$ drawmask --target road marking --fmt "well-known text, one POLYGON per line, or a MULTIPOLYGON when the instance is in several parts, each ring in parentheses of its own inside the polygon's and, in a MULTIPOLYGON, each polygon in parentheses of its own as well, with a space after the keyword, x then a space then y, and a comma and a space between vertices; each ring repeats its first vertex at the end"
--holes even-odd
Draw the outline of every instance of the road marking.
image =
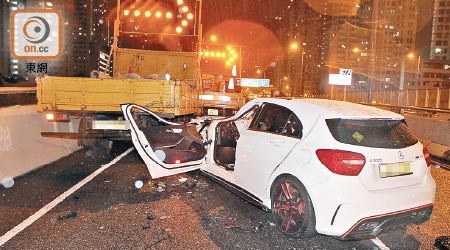
POLYGON ((130 148, 107 164, 101 167, 81 181, 62 194, 51 202, 29 217, 21 223, 5 234, 0 237, 0 247, 16 235, 22 231, 33 223, 65 199, 105 170, 116 163, 128 154, 134 149, 130 148))
POLYGON ((381 250, 390 250, 390 248, 385 245, 378 237, 375 238, 370 240, 374 243, 374 244, 378 246, 381 250))

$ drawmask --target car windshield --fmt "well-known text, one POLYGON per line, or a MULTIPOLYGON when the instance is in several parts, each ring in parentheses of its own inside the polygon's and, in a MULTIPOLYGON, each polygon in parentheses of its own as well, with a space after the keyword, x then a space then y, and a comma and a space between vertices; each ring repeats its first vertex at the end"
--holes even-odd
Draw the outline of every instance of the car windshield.
POLYGON ((326 122, 331 133, 336 140, 342 143, 354 145, 378 148, 404 148, 416 144, 418 141, 416 137, 411 134, 404 120, 388 120, 368 119, 362 120, 340 119, 327 119, 326 122))

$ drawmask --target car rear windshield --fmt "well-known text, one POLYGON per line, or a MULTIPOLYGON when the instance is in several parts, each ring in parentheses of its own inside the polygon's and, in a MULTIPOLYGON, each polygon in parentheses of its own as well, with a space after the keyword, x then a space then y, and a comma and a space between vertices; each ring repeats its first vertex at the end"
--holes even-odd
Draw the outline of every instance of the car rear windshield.
POLYGON ((340 119, 327 119, 326 122, 331 133, 336 140, 342 143, 354 145, 378 148, 404 148, 416 144, 418 141, 416 137, 410 132, 404 120, 391 120, 369 119, 362 120, 340 119))

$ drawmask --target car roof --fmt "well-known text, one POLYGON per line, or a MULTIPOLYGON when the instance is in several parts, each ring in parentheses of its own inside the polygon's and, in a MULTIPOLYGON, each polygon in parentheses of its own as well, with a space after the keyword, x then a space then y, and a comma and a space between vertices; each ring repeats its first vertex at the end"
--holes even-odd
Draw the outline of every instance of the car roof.
POLYGON ((372 119, 376 118, 381 119, 403 119, 404 117, 396 113, 365 105, 333 100, 321 99, 310 99, 306 98, 292 99, 270 98, 261 98, 259 99, 255 99, 255 104, 265 102, 277 104, 288 108, 298 114, 307 115, 308 113, 314 116, 322 114, 325 119, 333 118, 362 119, 372 119))

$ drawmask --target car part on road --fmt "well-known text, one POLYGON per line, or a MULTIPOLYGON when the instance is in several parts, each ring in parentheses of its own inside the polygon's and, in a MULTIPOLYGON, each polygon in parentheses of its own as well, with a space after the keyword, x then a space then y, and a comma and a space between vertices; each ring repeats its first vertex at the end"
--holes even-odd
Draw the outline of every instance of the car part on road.
POLYGON ((437 238, 436 238, 434 246, 435 246, 440 250, 449 250, 450 248, 450 236, 441 236, 437 238))
POLYGON ((271 209, 273 218, 278 227, 286 236, 295 238, 310 237, 316 233, 315 228, 315 218, 314 209, 310 198, 304 186, 295 178, 291 176, 284 176, 275 181, 272 187, 271 198, 272 204, 271 209))
POLYGON ((0 183, 1 183, 1 185, 5 188, 10 188, 14 186, 14 179, 11 177, 6 177, 2 179, 0 183))
POLYGON ((60 221, 69 219, 76 218, 78 214, 76 213, 78 212, 74 212, 66 215, 62 215, 60 216, 55 220, 60 221))
POLYGON ((135 181, 134 186, 137 188, 135 189, 139 189, 143 187, 143 182, 140 180, 136 180, 138 181, 135 181))

